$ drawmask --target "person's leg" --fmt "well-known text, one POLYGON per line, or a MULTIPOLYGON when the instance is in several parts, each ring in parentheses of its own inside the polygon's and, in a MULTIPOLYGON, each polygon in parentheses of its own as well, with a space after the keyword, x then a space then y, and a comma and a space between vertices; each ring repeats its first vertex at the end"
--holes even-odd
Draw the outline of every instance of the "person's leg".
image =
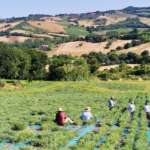
POLYGON ((133 120, 134 116, 134 112, 131 112, 130 115, 131 120, 133 120))
POLYGON ((87 121, 83 121, 82 125, 84 126, 88 124, 88 122, 87 121))
POLYGON ((110 112, 112 109, 112 107, 109 107, 110 112))
POLYGON ((150 120, 148 120, 148 126, 150 129, 150 120))
POLYGON ((148 122, 148 127, 150 127, 150 113, 146 113, 146 117, 148 122))
POLYGON ((72 123, 70 124, 74 123, 73 120, 71 120, 68 116, 65 121, 65 123, 72 123))

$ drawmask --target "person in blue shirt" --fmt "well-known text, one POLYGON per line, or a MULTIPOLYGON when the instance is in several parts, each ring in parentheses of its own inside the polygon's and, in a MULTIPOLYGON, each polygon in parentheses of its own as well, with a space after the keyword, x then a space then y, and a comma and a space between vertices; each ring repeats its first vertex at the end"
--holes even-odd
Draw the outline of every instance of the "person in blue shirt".
POLYGON ((92 113, 91 112, 91 108, 90 107, 86 107, 83 112, 82 112, 80 117, 83 122, 83 124, 87 124, 93 117, 92 113))

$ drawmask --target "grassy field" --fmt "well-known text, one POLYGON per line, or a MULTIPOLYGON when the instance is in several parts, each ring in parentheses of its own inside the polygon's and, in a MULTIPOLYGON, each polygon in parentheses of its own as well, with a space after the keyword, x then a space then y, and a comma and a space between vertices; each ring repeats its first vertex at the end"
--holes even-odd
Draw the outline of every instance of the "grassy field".
POLYGON ((87 36, 89 34, 84 28, 76 26, 67 26, 65 29, 66 32, 70 35, 76 37, 87 36))
MULTIPOLYGON (((21 143, 28 143, 21 149, 28 150, 96 150, 100 149, 105 150, 149 150, 148 139, 146 135, 147 133, 147 125, 144 112, 143 111, 143 107, 145 99, 145 95, 150 92, 150 81, 111 81, 105 82, 97 80, 90 81, 72 82, 58 82, 36 81, 29 83, 22 81, 23 86, 15 89, 8 85, 7 88, 1 88, 0 93, 0 103, 1 107, 0 112, 0 149, 7 149, 14 144, 21 143), (70 140, 77 136, 79 134, 79 130, 74 131, 59 127, 53 122, 54 117, 58 107, 64 108, 71 118, 73 118, 79 125, 83 124, 80 120, 80 113, 86 106, 90 106, 95 117, 102 121, 102 126, 99 131, 96 133, 92 131, 84 135, 78 140, 76 145, 71 146, 67 146, 70 140), (129 98, 133 98, 135 101, 137 106, 134 120, 130 123, 128 112, 121 113, 122 108, 126 107, 128 102, 129 98), (107 107, 107 101, 110 96, 116 97, 119 104, 119 107, 110 112, 107 107), (118 119, 120 123, 120 127, 113 129, 112 126, 118 119), (31 128, 32 125, 39 125, 42 127, 40 131, 31 128), (128 129, 128 133, 124 134, 124 129, 128 129), (102 138, 104 138, 103 144, 99 144, 102 138), (6 141, 7 145, 1 145, 6 141)), ((90 124, 94 124, 94 119, 90 124)))

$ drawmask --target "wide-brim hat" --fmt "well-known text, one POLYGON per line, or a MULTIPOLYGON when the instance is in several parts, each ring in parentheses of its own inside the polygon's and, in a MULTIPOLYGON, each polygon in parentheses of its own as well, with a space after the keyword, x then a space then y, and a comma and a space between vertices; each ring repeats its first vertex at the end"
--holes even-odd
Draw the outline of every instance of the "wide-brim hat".
POLYGON ((85 110, 87 111, 91 111, 91 107, 86 107, 85 110))
POLYGON ((58 111, 62 111, 64 110, 60 107, 59 106, 58 111))

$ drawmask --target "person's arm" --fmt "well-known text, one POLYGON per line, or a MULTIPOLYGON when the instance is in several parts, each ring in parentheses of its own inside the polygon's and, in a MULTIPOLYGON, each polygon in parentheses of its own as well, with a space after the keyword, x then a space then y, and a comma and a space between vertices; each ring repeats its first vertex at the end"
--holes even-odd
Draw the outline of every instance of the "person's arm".
POLYGON ((93 117, 92 113, 88 114, 90 115, 90 118, 94 118, 93 117))
POLYGON ((83 120, 83 111, 80 116, 80 119, 83 120))
POLYGON ((144 112, 146 112, 146 106, 144 106, 144 112))
POLYGON ((129 103, 127 108, 128 112, 130 112, 130 108, 131 110, 130 105, 129 103))
POLYGON ((64 111, 64 119, 67 119, 67 115, 64 111))

